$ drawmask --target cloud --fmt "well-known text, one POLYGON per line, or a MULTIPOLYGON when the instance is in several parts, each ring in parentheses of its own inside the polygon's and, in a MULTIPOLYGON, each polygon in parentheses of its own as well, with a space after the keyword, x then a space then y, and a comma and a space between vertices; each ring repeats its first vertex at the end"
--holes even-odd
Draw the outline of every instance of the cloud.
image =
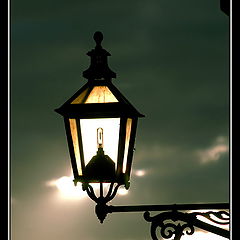
POLYGON ((209 148, 197 151, 197 154, 200 160, 200 162, 204 164, 207 163, 219 160, 221 156, 229 151, 229 148, 228 143, 226 138, 222 136, 218 137, 217 138, 213 144, 209 148))
MULTIPOLYGON (((62 176, 62 177, 48 181, 45 182, 45 186, 50 187, 57 189, 59 194, 57 198, 64 200, 77 200, 86 199, 86 197, 88 197, 86 192, 82 190, 82 186, 79 182, 77 186, 74 186, 73 181, 73 176, 62 176)), ((92 183, 91 185, 93 188, 96 195, 97 196, 99 195, 100 189, 100 185, 97 183, 92 183)), ((104 182, 103 186, 104 196, 106 195, 109 189, 110 184, 104 182)), ((118 195, 122 196, 128 194, 127 190, 123 188, 119 188, 118 193, 118 195)))
POLYGON ((142 177, 146 175, 147 171, 142 169, 136 169, 138 170, 133 170, 133 174, 139 177, 142 177))
POLYGON ((87 197, 87 193, 82 190, 80 185, 79 185, 75 187, 73 183, 73 177, 63 176, 59 178, 54 180, 48 181, 46 182, 46 186, 49 187, 54 187, 58 189, 60 194, 60 198, 63 199, 78 200, 87 197))

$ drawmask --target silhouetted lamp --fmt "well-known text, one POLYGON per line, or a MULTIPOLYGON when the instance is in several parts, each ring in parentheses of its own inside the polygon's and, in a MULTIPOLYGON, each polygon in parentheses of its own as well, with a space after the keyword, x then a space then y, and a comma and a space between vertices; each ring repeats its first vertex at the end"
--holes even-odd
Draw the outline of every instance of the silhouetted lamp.
POLYGON ((91 58, 90 68, 83 72, 83 76, 89 81, 59 108, 54 110, 64 117, 65 126, 75 185, 79 182, 83 182, 83 186, 88 186, 89 183, 116 183, 119 185, 124 185, 128 189, 133 155, 135 138, 138 118, 143 117, 120 92, 112 83, 112 78, 116 78, 116 74, 108 68, 107 57, 111 55, 106 50, 102 48, 101 43, 103 36, 101 32, 94 33, 94 39, 97 47, 86 54, 91 58))
POLYGON ((152 223, 151 228, 151 233, 152 239, 158 239, 156 233, 157 227, 161 228, 160 234, 165 238, 170 238, 174 234, 174 239, 180 239, 184 231, 189 235, 194 234, 194 226, 219 235, 225 237, 229 237, 229 231, 206 223, 199 220, 196 216, 199 215, 215 223, 222 224, 229 224, 229 213, 221 210, 217 212, 210 211, 206 212, 200 212, 182 213, 177 210, 221 209, 229 208, 229 203, 205 204, 144 205, 130 206, 110 206, 106 204, 115 197, 119 186, 124 185, 127 190, 129 187, 129 183, 138 118, 143 117, 129 102, 112 83, 112 78, 116 78, 116 74, 108 68, 107 59, 110 55, 106 50, 102 48, 101 43, 103 36, 101 32, 96 32, 93 37, 96 42, 96 48, 86 54, 91 57, 91 63, 89 68, 83 72, 83 76, 89 81, 59 108, 54 110, 64 117, 65 126, 68 144, 74 177, 74 183, 81 182, 83 188, 91 199, 96 202, 95 213, 102 224, 108 213, 119 212, 144 212, 144 219, 152 223), (99 183, 99 196, 97 196, 91 183, 99 183), (159 214, 151 218, 149 211, 166 211, 159 214), (103 184, 108 183, 108 192, 105 195, 103 184), (214 215, 214 219, 211 219, 210 215, 214 215), (174 220, 174 224, 168 222, 174 220))

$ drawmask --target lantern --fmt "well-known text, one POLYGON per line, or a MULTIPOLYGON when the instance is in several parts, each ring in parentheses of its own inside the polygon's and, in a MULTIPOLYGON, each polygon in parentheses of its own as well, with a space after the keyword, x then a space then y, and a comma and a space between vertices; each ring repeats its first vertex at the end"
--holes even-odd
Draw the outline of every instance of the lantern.
POLYGON ((107 56, 111 55, 102 47, 101 43, 103 36, 101 32, 97 32, 93 35, 96 42, 96 48, 86 54, 91 57, 91 63, 89 68, 83 72, 83 76, 88 79, 87 83, 59 108, 54 111, 64 116, 65 128, 74 178, 75 186, 78 182, 87 183, 117 183, 128 188, 131 169, 138 118, 143 117, 120 92, 112 83, 112 78, 116 78, 116 74, 109 69, 107 62, 107 56))

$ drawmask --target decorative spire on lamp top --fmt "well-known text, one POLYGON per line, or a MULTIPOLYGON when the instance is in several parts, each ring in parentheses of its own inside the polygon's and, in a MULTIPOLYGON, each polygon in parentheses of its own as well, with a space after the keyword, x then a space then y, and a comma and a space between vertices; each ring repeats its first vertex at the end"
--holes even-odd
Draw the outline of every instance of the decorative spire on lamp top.
POLYGON ((107 57, 112 55, 104 49, 102 48, 101 43, 103 39, 103 35, 102 32, 98 31, 94 33, 93 39, 95 40, 96 44, 95 49, 93 49, 86 54, 90 56, 91 60, 89 68, 83 72, 83 77, 89 80, 89 81, 96 80, 102 80, 100 79, 111 80, 112 78, 116 78, 116 73, 111 70, 108 66, 107 57))
POLYGON ((96 32, 95 32, 93 37, 96 43, 96 45, 101 47, 101 43, 103 39, 103 35, 102 32, 98 31, 96 32))

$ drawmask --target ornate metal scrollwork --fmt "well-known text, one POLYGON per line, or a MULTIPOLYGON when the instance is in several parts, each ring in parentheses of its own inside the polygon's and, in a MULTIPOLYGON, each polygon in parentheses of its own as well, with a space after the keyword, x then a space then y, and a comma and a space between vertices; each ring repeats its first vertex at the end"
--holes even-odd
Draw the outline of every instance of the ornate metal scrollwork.
POLYGON ((194 227, 191 221, 191 217, 190 217, 184 213, 176 211, 171 211, 169 212, 164 212, 152 217, 151 217, 149 212, 145 212, 144 215, 144 219, 149 222, 152 222, 151 229, 151 236, 153 240, 158 240, 157 233, 157 228, 160 227, 160 233, 163 238, 168 239, 175 235, 174 240, 180 240, 180 239, 184 233, 184 232, 188 235, 192 235, 194 232, 194 227), (180 223, 180 221, 185 222, 184 224, 180 223))
POLYGON ((100 196, 96 196, 93 187, 88 183, 83 183, 83 190, 87 192, 88 196, 97 203, 95 210, 97 216, 102 224, 108 213, 119 212, 144 212, 144 219, 149 222, 151 222, 151 236, 153 240, 161 239, 157 236, 161 235, 162 238, 167 239, 174 237, 174 240, 180 240, 183 235, 193 235, 196 227, 221 236, 227 238, 231 237, 229 231, 215 225, 226 225, 230 223, 230 217, 229 212, 221 210, 224 209, 229 209, 229 204, 225 203, 193 204, 184 204, 162 205, 148 205, 126 206, 108 206, 107 203, 113 199, 117 193, 120 184, 111 183, 106 194, 104 194, 103 187, 103 183, 100 182, 100 196), (154 216, 150 216, 150 211, 160 211, 161 213, 154 216), (203 217, 211 222, 212 224, 207 223, 206 221, 202 221, 199 217, 203 217), (205 211, 202 209, 209 209, 209 211, 205 211), (216 211, 210 210, 210 209, 215 209, 216 211), (201 209, 201 212, 197 211, 201 209))
POLYGON ((168 239, 174 236, 174 240, 180 240, 184 234, 191 235, 195 232, 195 226, 203 229, 228 238, 229 232, 221 228, 216 227, 201 221, 196 216, 202 216, 215 223, 223 225, 224 224, 229 224, 230 220, 229 213, 225 211, 220 211, 216 212, 212 211, 204 212, 199 212, 185 213, 175 210, 167 212, 163 212, 155 216, 151 217, 149 212, 147 210, 144 214, 144 219, 149 222, 151 222, 151 236, 153 240, 157 240, 159 239, 157 235, 157 229, 160 228, 160 234, 164 239, 168 239))
POLYGON ((225 225, 230 223, 230 214, 228 212, 224 211, 220 211, 216 212, 212 211, 207 211, 209 212, 198 212, 200 213, 196 212, 190 214, 197 216, 202 216, 211 221, 212 222, 217 223, 215 224, 225 225))

